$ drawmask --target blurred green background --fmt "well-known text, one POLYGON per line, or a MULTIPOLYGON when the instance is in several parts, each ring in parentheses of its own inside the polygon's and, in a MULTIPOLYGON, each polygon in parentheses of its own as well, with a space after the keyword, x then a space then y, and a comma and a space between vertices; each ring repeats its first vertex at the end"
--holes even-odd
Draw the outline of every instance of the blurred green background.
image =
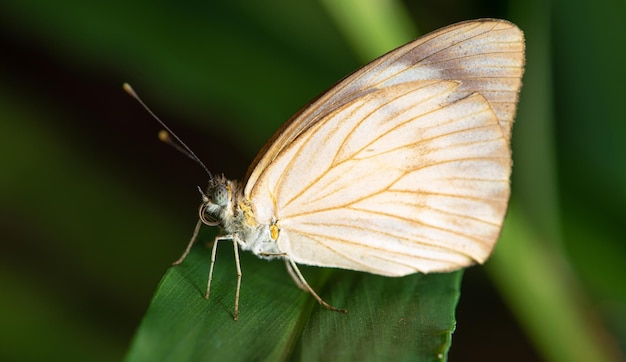
POLYGON ((450 360, 621 360, 626 350, 626 161, 626 69, 626 3, 622 1, 373 1, 234 1, 211 4, 203 1, 122 2, 34 1, 0 2, 0 361, 61 360, 121 360, 162 275, 183 250, 195 224, 199 199, 195 185, 205 185, 206 177, 200 168, 157 140, 158 126, 120 87, 129 81, 146 101, 212 169, 238 179, 267 138, 304 103, 365 62, 418 35, 461 20, 484 17, 508 18, 526 32, 527 65, 513 141, 514 157, 513 200, 502 238, 486 267, 471 267, 465 274, 450 360), (386 3, 388 14, 373 10, 386 3))

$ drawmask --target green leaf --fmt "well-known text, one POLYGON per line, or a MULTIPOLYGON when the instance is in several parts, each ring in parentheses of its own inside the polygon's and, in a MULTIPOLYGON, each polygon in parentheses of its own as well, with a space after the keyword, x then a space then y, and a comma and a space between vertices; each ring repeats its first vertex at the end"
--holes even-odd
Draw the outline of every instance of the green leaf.
POLYGON ((234 260, 225 254, 231 245, 224 243, 218 253, 210 299, 204 300, 210 257, 210 249, 195 246, 181 265, 169 269, 162 280, 137 332, 127 357, 127 361, 186 360, 285 360, 289 359, 310 360, 415 360, 434 361, 446 359, 455 325, 454 311, 458 300, 462 271, 445 274, 417 274, 401 278, 390 278, 349 271, 302 267, 303 272, 314 289, 331 305, 350 310, 346 315, 328 310, 319 305, 312 296, 298 288, 292 281, 281 262, 265 262, 248 253, 240 254, 243 273, 239 321, 232 320, 236 278, 234 260))

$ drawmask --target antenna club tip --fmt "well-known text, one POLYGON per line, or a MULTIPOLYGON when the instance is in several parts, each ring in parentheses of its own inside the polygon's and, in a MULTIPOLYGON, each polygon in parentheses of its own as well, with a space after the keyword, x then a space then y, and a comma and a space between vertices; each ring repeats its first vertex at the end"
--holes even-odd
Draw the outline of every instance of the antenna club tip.
POLYGON ((124 82, 122 88, 123 86, 124 91, 133 96, 136 97, 136 94, 132 87, 131 87, 129 83, 124 82))
POLYGON ((165 130, 160 130, 158 134, 158 139, 163 142, 167 142, 170 141, 170 137, 169 132, 168 132, 165 130))

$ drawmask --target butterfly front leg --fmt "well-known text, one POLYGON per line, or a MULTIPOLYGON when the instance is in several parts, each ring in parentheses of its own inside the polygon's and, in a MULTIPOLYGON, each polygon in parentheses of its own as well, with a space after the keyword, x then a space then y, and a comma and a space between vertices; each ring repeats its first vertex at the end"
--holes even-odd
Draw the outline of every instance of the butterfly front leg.
POLYGON ((226 235, 221 235, 217 236, 214 240, 211 256, 210 270, 207 285, 207 290, 205 295, 205 299, 209 299, 210 294, 210 290, 215 262, 216 258, 216 254, 218 242, 224 240, 231 240, 233 243, 236 267, 237 275, 237 283, 235 300, 234 307, 234 320, 238 320, 239 308, 239 302, 240 290, 242 275, 240 264, 239 255, 239 245, 238 245, 241 241, 236 234, 228 234, 226 235))
POLYGON ((189 253, 191 248, 197 239, 200 227, 201 227, 202 223, 201 219, 199 219, 196 225, 192 236, 184 252, 179 259, 172 263, 172 266, 176 266, 182 263, 185 259, 189 253))

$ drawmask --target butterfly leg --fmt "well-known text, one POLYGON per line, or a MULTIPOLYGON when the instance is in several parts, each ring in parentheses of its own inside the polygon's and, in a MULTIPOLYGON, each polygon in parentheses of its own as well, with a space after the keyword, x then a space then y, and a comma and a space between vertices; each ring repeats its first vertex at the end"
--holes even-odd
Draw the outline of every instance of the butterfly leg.
POLYGON ((309 292, 321 305, 330 310, 347 314, 348 310, 336 308, 325 302, 309 285, 304 278, 293 259, 287 257, 287 268, 290 274, 296 283, 300 288, 309 292))
POLYGON ((206 289, 205 299, 209 300, 210 292, 210 288, 212 280, 214 266, 215 262, 217 246, 219 241, 222 240, 223 236, 217 236, 214 240, 213 246, 212 249, 210 267, 207 285, 207 291, 206 289))
POLYGON ((306 287, 299 278, 290 263, 289 258, 285 258, 284 260, 286 265, 287 270, 289 274, 292 278, 296 285, 301 289, 308 292, 308 290, 306 287))
MULTIPOLYGON (((237 242, 233 239, 234 252, 236 265, 237 275, 237 283, 235 300, 234 309, 234 320, 238 320, 239 308, 239 304, 240 290, 242 275, 240 264, 239 251, 239 246, 237 242)), ((233 237, 236 238, 236 235, 233 237)))
POLYGON ((171 264, 174 266, 178 265, 182 263, 189 253, 191 248, 195 242, 197 238, 199 231, 200 228, 203 222, 199 219, 196 225, 192 236, 184 252, 180 258, 171 264))
POLYGON ((222 235, 216 237, 212 248, 211 259, 209 274, 207 285, 207 290, 205 295, 205 299, 209 299, 210 294, 210 290, 216 257, 217 246, 219 241, 224 240, 229 240, 233 241, 235 258, 237 274, 237 285, 234 308, 234 320, 238 320, 239 308, 239 302, 240 290, 242 275, 240 264, 238 248, 238 244, 236 240, 236 235, 222 235))

